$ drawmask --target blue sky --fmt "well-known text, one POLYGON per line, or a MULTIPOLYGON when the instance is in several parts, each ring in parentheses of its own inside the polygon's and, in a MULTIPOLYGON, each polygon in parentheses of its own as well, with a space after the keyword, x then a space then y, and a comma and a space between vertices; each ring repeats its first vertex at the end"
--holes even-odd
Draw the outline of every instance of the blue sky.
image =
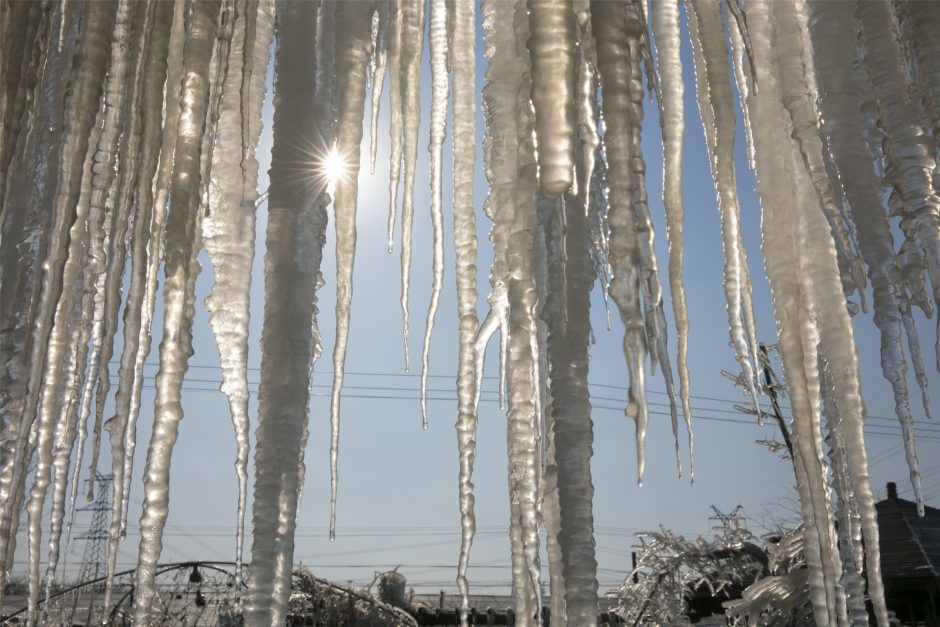
MULTIPOLYGON (((402 565, 400 570, 420 593, 453 588, 459 539, 454 386, 457 347, 450 206, 451 137, 445 145, 445 285, 432 344, 428 432, 422 431, 418 396, 421 341, 431 282, 431 251, 426 114, 421 127, 416 184, 411 303, 411 374, 403 373, 398 246, 390 257, 386 251, 388 131, 387 94, 383 97, 377 173, 368 175, 367 131, 359 183, 358 242, 341 438, 337 541, 329 543, 329 390, 334 321, 334 238, 331 215, 319 302, 324 354, 314 372, 305 490, 298 518, 295 558, 321 577, 367 585, 375 571, 402 565)), ((796 509, 791 467, 754 440, 774 438, 774 426, 759 427, 731 406, 747 400, 719 371, 737 371, 729 341, 721 279, 723 258, 716 203, 695 98, 690 42, 684 37, 682 53, 686 78, 685 197, 686 212, 685 281, 691 324, 689 354, 694 412, 696 484, 676 477, 672 439, 661 375, 650 379, 651 418, 644 488, 637 488, 633 422, 622 414, 628 377, 620 348, 622 330, 615 312, 608 332, 600 291, 596 288, 591 313, 597 343, 590 350, 595 439, 592 473, 595 487, 594 511, 601 591, 618 585, 627 571, 634 532, 664 526, 689 534, 707 533, 710 504, 726 511, 743 504, 753 531, 762 532, 761 524, 792 520, 796 509)), ((203 308, 196 309, 195 352, 183 395, 184 417, 171 471, 171 507, 162 560, 232 560, 237 485, 234 470, 235 445, 225 397, 218 391, 218 354, 203 308)), ((472 553, 471 584, 478 593, 505 592, 510 582, 505 417, 495 402, 495 353, 490 351, 481 406, 475 475, 478 534, 472 553)), ((883 497, 885 481, 896 480, 903 497, 911 495, 890 388, 880 375, 878 334, 869 314, 859 314, 854 321, 867 406, 874 418, 868 445, 875 496, 883 497)), ((772 306, 760 256, 760 215, 740 124, 736 149, 737 176, 761 342, 775 343, 772 306)), ((121 547, 118 565, 130 567, 135 563, 143 465, 153 408, 153 382, 161 323, 159 303, 143 398, 128 539, 121 547)), ((664 285, 667 259, 661 195, 661 139, 655 105, 648 102, 643 138, 650 204, 656 227, 656 248, 664 285)), ((263 302, 263 258, 266 206, 258 212, 251 327, 250 379, 255 417, 263 302)), ((919 450, 928 502, 940 500, 940 429, 922 422, 919 450)), ((490 249, 487 234, 490 224, 481 211, 487 188, 478 149, 474 203, 478 210, 480 316, 485 314, 490 249)), ((266 187, 271 143, 270 93, 258 155, 262 165, 261 188, 266 187)), ((204 255, 196 294, 201 304, 211 284, 211 267, 204 255)), ((917 320, 928 363, 932 362, 933 323, 917 320)), ((427 51, 425 47, 422 113, 430 110, 427 51)), ((478 30, 477 94, 483 86, 482 32, 478 30)), ((70 572, 81 558, 82 542, 73 542, 68 557, 70 572)), ((483 140, 482 112, 478 109, 477 146, 483 140)), ((929 373, 931 392, 940 394, 935 373, 929 373)), ((76 524, 80 532, 90 516, 79 514, 76 524)), ((106 449, 102 451, 102 469, 110 464, 106 449)), ((688 468, 688 453, 683 441, 683 465, 688 468)), ((924 413, 911 403, 919 422, 924 413)))

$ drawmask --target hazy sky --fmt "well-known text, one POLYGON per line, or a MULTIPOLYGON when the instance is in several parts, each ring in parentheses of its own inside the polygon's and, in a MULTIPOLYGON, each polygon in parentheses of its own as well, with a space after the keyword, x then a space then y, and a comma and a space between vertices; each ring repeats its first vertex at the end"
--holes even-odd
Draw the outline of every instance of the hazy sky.
MULTIPOLYGON (((329 391, 334 322, 334 238, 331 213, 318 307, 325 352, 314 372, 305 490, 298 517, 295 558, 321 577, 367 585, 375 572, 397 566, 419 593, 453 588, 459 542, 455 421, 456 322, 450 201, 451 144, 445 144, 445 285, 432 344, 429 414, 430 429, 423 433, 418 398, 421 342, 431 283, 431 239, 427 152, 430 85, 425 47, 421 137, 416 181, 411 306, 411 373, 404 374, 399 301, 399 247, 387 255, 385 230, 388 201, 387 93, 383 99, 377 173, 368 175, 368 131, 363 149, 353 306, 342 417, 337 540, 329 543, 329 391)), ((622 329, 615 311, 608 332, 600 289, 596 289, 591 312, 596 337, 590 368, 595 439, 593 460, 595 532, 601 592, 620 584, 627 569, 635 532, 664 526, 689 534, 708 533, 711 504, 726 512, 742 504, 752 531, 763 532, 762 524, 794 520, 793 468, 754 440, 774 438, 776 431, 731 408, 747 398, 719 373, 738 369, 728 338, 722 282, 722 248, 717 210, 695 97, 690 44, 684 36, 682 52, 686 79, 685 196, 686 211, 685 280, 691 324, 689 351, 694 413, 696 483, 688 483, 688 452, 683 439, 684 479, 676 477, 672 438, 661 375, 649 380, 651 412, 644 488, 637 487, 634 423, 623 414, 628 376, 621 350, 622 329)), ((163 560, 233 560, 236 495, 235 445, 225 397, 218 390, 218 354, 203 308, 196 309, 195 350, 183 395, 184 416, 172 461, 170 514, 164 540, 163 560)), ((505 592, 510 582, 505 417, 495 402, 495 352, 491 350, 480 413, 475 483, 478 532, 472 551, 471 585, 474 593, 505 592)), ((897 480, 902 496, 912 496, 889 385, 881 378, 878 335, 869 313, 856 316, 855 325, 866 400, 870 414, 868 448, 875 494, 882 499, 886 481, 897 480)), ((774 321, 760 253, 759 209, 739 123, 736 168, 761 341, 775 343, 774 321)), ((119 569, 136 563, 143 466, 152 417, 153 387, 162 318, 160 301, 143 397, 128 539, 120 546, 119 569)), ((661 140, 656 107, 648 101, 643 136, 649 198, 656 229, 656 246, 671 324, 661 190, 661 140)), ((258 215, 251 326, 250 376, 254 420, 263 312, 263 258, 267 208, 263 205, 258 215)), ((940 499, 940 428, 921 421, 918 445, 928 503, 940 499)), ((491 254, 487 234, 491 225, 481 212, 486 186, 479 149, 474 194, 480 243, 478 310, 485 316, 491 254)), ((270 158, 272 110, 269 93, 259 154, 264 190, 270 158)), ((918 317, 927 365, 933 362, 934 325, 918 317)), ((211 268, 205 256, 196 291, 200 306, 211 283, 211 268)), ((83 541, 73 541, 67 555, 70 576, 81 560, 83 541)), ((483 86, 485 65, 478 32, 477 94, 483 86)), ((91 516, 78 514, 75 533, 83 531, 91 516)), ((478 109, 477 147, 483 140, 482 110, 478 109)), ((930 370, 931 391, 940 395, 936 374, 930 370)), ((912 406, 919 422, 923 415, 914 392, 912 406)), ((101 468, 111 465, 105 446, 101 468)))

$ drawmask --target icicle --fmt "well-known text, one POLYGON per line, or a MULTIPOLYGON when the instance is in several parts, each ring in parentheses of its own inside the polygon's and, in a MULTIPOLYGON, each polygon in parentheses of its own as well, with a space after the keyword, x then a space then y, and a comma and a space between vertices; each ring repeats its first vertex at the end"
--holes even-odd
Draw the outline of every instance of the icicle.
MULTIPOLYGON (((590 294, 594 279, 594 265, 591 255, 590 225, 578 196, 568 196, 565 200, 565 225, 557 212, 542 212, 548 241, 559 241, 556 232, 564 226, 567 231, 564 240, 566 251, 547 245, 549 270, 548 295, 541 315, 548 325, 549 367, 552 425, 550 448, 554 452, 560 525, 557 530, 563 565, 564 591, 552 590, 553 604, 556 593, 563 595, 567 624, 596 625, 597 609, 597 565, 594 546, 592 505, 593 493, 589 461, 592 455, 593 432, 588 387, 588 352, 590 329, 590 294), (567 265, 563 282, 557 267, 561 262, 567 265)), ((589 186, 581 181, 578 188, 587 194, 589 186)))
MULTIPOLYGON (((902 320, 904 327, 916 380, 920 389, 922 405, 924 409, 926 417, 932 419, 928 388, 928 382, 918 335, 916 329, 910 308, 906 308, 902 313, 902 320)), ((913 422, 910 427, 913 428, 913 422)))
MULTIPOLYGON (((671 424, 674 437, 677 469, 678 475, 682 476, 678 431, 678 421, 673 376, 667 348, 666 323, 662 300, 662 290, 654 246, 654 235, 645 184, 646 167, 642 154, 641 130, 643 115, 642 90, 631 91, 631 114, 635 123, 631 125, 630 154, 634 155, 632 159, 633 191, 634 195, 632 205, 636 230, 638 238, 639 259, 644 307, 644 319, 650 352, 651 369, 654 373, 658 362, 661 368, 669 401, 671 424)), ((632 54, 630 63, 631 85, 642 85, 640 55, 632 54)))
POLYGON ((631 126, 640 122, 631 118, 631 89, 642 89, 642 85, 632 85, 629 65, 631 52, 626 40, 635 41, 638 36, 638 24, 634 13, 629 23, 632 30, 627 32, 627 7, 620 3, 595 0, 591 6, 603 98, 603 109, 605 124, 605 149, 611 175, 607 177, 610 205, 608 220, 610 228, 609 257, 612 273, 609 291, 618 307, 624 328, 623 349, 630 377, 627 408, 624 412, 636 421, 638 485, 642 485, 642 477, 645 464, 645 442, 648 413, 646 401, 644 357, 647 353, 646 331, 640 301, 639 245, 631 204, 635 194, 631 163, 631 126))
MULTIPOLYGON (((102 228, 105 212, 101 205, 91 202, 93 171, 102 136, 100 116, 91 132, 80 192, 75 211, 76 219, 69 232, 70 239, 67 258, 62 275, 63 290, 56 307, 45 372, 36 421, 30 434, 30 447, 35 449, 36 465, 33 483, 27 502, 28 526, 28 622, 34 625, 38 618, 40 587, 39 569, 42 513, 55 459, 55 434, 62 424, 58 417, 74 402, 70 395, 74 388, 66 370, 74 346, 76 353, 84 338, 86 342, 92 325, 85 318, 80 325, 72 326, 68 324, 76 308, 82 309, 83 293, 95 299, 95 280, 102 264, 102 228)), ((47 582, 47 592, 51 582, 47 582)))
POLYGON ((883 373, 893 390, 896 412, 902 425, 912 429, 913 422, 908 403, 907 366, 902 347, 902 323, 910 314, 909 306, 904 303, 903 283, 894 250, 894 241, 882 203, 881 188, 872 168, 871 157, 863 138, 864 119, 858 105, 854 79, 843 70, 855 57, 852 6, 814 0, 808 4, 812 40, 815 49, 816 71, 820 88, 819 105, 832 156, 857 227, 859 249, 867 264, 873 292, 874 321, 881 333, 881 361, 883 373))
POLYGON ((862 575, 863 557, 859 519, 857 511, 851 498, 850 478, 848 468, 843 454, 844 444, 840 439, 838 431, 841 420, 837 403, 833 397, 832 376, 823 354, 819 365, 822 387, 823 411, 825 416, 826 438, 832 473, 831 483, 837 498, 837 508, 839 543, 839 551, 842 562, 842 575, 841 580, 842 594, 839 601, 840 621, 844 624, 861 627, 869 625, 867 610, 865 606, 865 581, 862 575))
POLYGON ((371 78, 372 79, 370 145, 370 174, 374 174, 378 139, 378 123, 381 101, 386 73, 388 68, 389 50, 389 38, 391 30, 390 21, 393 9, 391 0, 378 0, 373 25, 374 34, 373 41, 373 56, 371 78))
POLYGON ((333 381, 331 401, 331 445, 330 452, 331 488, 330 539, 335 539, 336 502, 338 474, 338 458, 340 403, 349 326, 350 306, 352 295, 352 275, 356 238, 356 214, 358 198, 358 179, 365 82, 368 58, 371 54, 371 44, 365 30, 372 4, 366 1, 337 5, 336 30, 344 37, 337 37, 336 64, 337 84, 336 88, 337 150, 347 165, 347 173, 337 182, 334 203, 334 221, 336 232, 336 337, 333 355, 333 381))
POLYGON ((193 6, 187 21, 187 36, 183 60, 185 81, 180 100, 179 134, 177 138, 166 228, 163 336, 160 347, 160 368, 157 374, 153 430, 144 473, 143 511, 140 519, 141 537, 135 581, 134 622, 140 624, 149 622, 155 591, 156 566, 162 549, 162 534, 168 513, 169 464, 180 421, 183 416, 180 391, 192 349, 191 340, 195 279, 199 267, 196 258, 202 139, 207 125, 210 90, 209 64, 221 7, 219 1, 207 1, 193 6))
POLYGON ((690 463, 690 479, 694 482, 693 432, 691 423, 690 386, 687 358, 689 324, 682 278, 684 211, 682 193, 682 167, 684 119, 682 67, 679 51, 679 20, 677 0, 661 0, 653 4, 652 25, 657 51, 657 66, 664 160, 663 169, 663 197, 666 213, 670 287, 677 338, 677 365, 680 387, 680 396, 688 439, 690 463))
POLYGON ((401 178, 403 110, 402 99, 403 90, 402 81, 402 43, 403 17, 402 2, 391 2, 388 60, 389 74, 389 102, 390 114, 389 131, 390 135, 389 182, 389 207, 387 227, 388 235, 388 251, 390 255, 393 249, 395 220, 397 211, 399 182, 401 178))
POLYGON ((819 116, 813 94, 816 90, 813 70, 804 60, 804 33, 807 23, 805 2, 800 1, 774 4, 774 14, 778 61, 783 102, 793 126, 793 136, 798 143, 803 162, 811 179, 823 211, 829 224, 839 257, 844 290, 847 297, 857 290, 864 299, 865 279, 861 259, 855 255, 845 225, 842 221, 824 162, 825 152, 820 136, 818 120, 819 116))
MULTIPOLYGON (((595 155, 600 143, 597 126, 595 122, 595 101, 596 81, 590 60, 582 44, 578 75, 579 98, 578 109, 578 119, 581 155, 580 161, 582 173, 574 178, 573 185, 577 186, 578 190, 572 189, 570 193, 584 197, 584 215, 589 215, 591 208, 591 191, 589 187, 582 192, 580 186, 589 186, 595 167, 595 155)), ((588 24, 586 30, 582 30, 581 37, 582 41, 592 40, 592 35, 588 24)))
POLYGON ((763 3, 752 9, 750 26, 759 89, 748 101, 750 119, 754 125, 754 152, 758 176, 758 192, 761 199, 763 246, 766 270, 773 292, 780 346, 790 390, 793 419, 794 462, 804 524, 804 551, 809 573, 810 596, 817 622, 828 624, 836 622, 829 612, 834 609, 835 594, 831 558, 833 544, 831 514, 826 496, 824 461, 822 457, 818 409, 819 386, 816 353, 819 336, 813 320, 803 311, 813 280, 809 275, 813 262, 796 247, 807 245, 807 214, 818 210, 807 196, 807 191, 815 195, 802 165, 795 167, 796 157, 779 148, 787 145, 786 127, 768 123, 785 113, 777 81, 768 4, 763 3), (783 180, 790 185, 801 181, 810 186, 797 187, 798 192, 795 216, 791 193, 783 198, 783 180))
POLYGON ((151 327, 155 306, 159 267, 163 256, 163 245, 165 237, 166 209, 174 157, 182 92, 183 56, 185 36, 184 11, 175 11, 167 50, 166 85, 174 87, 165 91, 162 99, 155 97, 160 93, 163 83, 154 84, 154 97, 147 100, 150 105, 147 110, 151 140, 155 145, 161 124, 161 103, 166 114, 159 155, 159 165, 155 162, 156 154, 155 146, 148 152, 154 159, 143 172, 156 170, 155 184, 150 185, 151 178, 141 176, 136 193, 139 214, 135 223, 135 255, 140 255, 140 278, 142 282, 136 292, 133 278, 130 288, 125 309, 125 345, 121 360, 126 379, 119 378, 119 387, 115 403, 118 420, 122 420, 126 406, 125 448, 123 470, 121 536, 126 534, 130 489, 136 443, 136 426, 140 409, 144 362, 151 349, 151 327), (128 388, 122 398, 120 382, 126 380, 128 388), (126 312, 133 312, 129 321, 126 312), (132 332, 128 339, 128 326, 132 332))
POLYGON ((402 76, 401 84, 402 96, 404 184, 401 213, 401 305, 403 320, 404 370, 409 372, 409 300, 411 260, 412 256, 413 200, 415 170, 417 158, 418 132, 420 120, 420 70, 423 47, 425 15, 425 0, 412 0, 400 4, 402 19, 400 60, 402 76))
MULTIPOLYGON (((53 323, 62 295, 69 295, 72 286, 63 278, 63 269, 68 259, 71 224, 78 211, 77 205, 85 160, 92 128, 96 118, 107 66, 108 43, 114 19, 114 6, 106 1, 83 6, 83 25, 72 67, 72 87, 65 103, 66 113, 60 149, 57 186, 52 208, 54 221, 47 235, 48 249, 42 268, 42 286, 31 331, 26 396, 11 458, 4 460, 3 481, 0 485, 0 501, 4 505, 0 522, 0 564, 7 563, 11 520, 17 513, 12 509, 16 500, 11 494, 22 489, 27 469, 30 431, 36 425, 44 425, 38 431, 52 437, 51 424, 55 408, 47 401, 45 420, 39 407, 41 389, 51 383, 56 384, 61 375, 60 364, 64 342, 64 331, 60 331, 57 340, 50 345, 53 323), (47 381, 43 374, 45 369, 54 380, 47 381)), ((40 485, 34 494, 44 496, 44 488, 40 485)), ((34 511, 35 525, 39 525, 38 514, 34 511)), ((68 315, 68 305, 64 304, 64 311, 61 315, 68 315)), ((51 387, 46 394, 54 393, 51 387)), ((34 546, 38 549, 38 537, 34 546)))
POLYGON ((0 133, 0 225, 4 220, 7 204, 2 201, 6 196, 8 177, 15 155, 20 152, 22 136, 32 132, 35 119, 36 104, 40 100, 37 85, 36 74, 41 75, 40 63, 44 58, 48 43, 54 6, 33 2, 12 4, 5 11, 0 39, 3 43, 0 49, 0 73, 6 87, 0 94, 0 105, 2 129, 0 133))
POLYGON ((755 334, 752 322, 753 316, 749 303, 750 295, 744 281, 744 275, 747 271, 745 251, 741 245, 740 230, 740 208, 737 196, 733 155, 735 128, 733 102, 720 5, 699 0, 688 0, 690 28, 693 32, 693 45, 699 106, 710 156, 709 160, 718 197, 718 207, 721 218, 723 243, 725 251, 724 281, 731 341, 755 407, 759 406, 755 382, 752 338, 755 334))
POLYGON ((486 137, 484 141, 484 172, 489 183, 489 193, 484 202, 484 211, 494 222, 489 236, 493 246, 493 261, 490 274, 491 293, 488 298, 489 308, 475 341, 476 379, 474 407, 477 407, 482 388, 483 367, 486 348, 493 335, 499 331, 499 407, 504 409, 507 370, 509 329, 508 276, 507 256, 512 216, 512 197, 516 179, 516 101, 523 65, 515 55, 516 45, 513 23, 513 3, 498 4, 491 2, 482 4, 485 53, 490 61, 486 73, 487 84, 483 87, 483 104, 486 123, 486 137))
POLYGON ((475 525, 472 473, 475 456, 476 411, 473 403, 475 396, 474 366, 475 362, 474 341, 479 325, 476 310, 476 260, 477 254, 476 221, 473 203, 473 176, 475 156, 475 0, 453 0, 454 32, 449 49, 453 64, 453 186, 455 265, 459 345, 457 379, 458 415, 456 425, 459 456, 459 509, 461 517, 461 541, 457 577, 457 585, 462 597, 460 612, 463 624, 468 610, 469 588, 466 576, 475 525))
MULTIPOLYGON (((875 0, 856 4, 856 16, 860 43, 864 53, 864 61, 878 114, 878 121, 885 134, 884 143, 885 175, 887 180, 902 201, 900 226, 909 245, 924 256, 933 289, 934 305, 940 304, 940 201, 932 179, 936 165, 936 144, 922 123, 920 113, 911 101, 908 80, 905 73, 890 0, 875 0)), ((937 366, 940 370, 940 331, 936 338, 937 366)))
POLYGON ((932 134, 935 141, 940 143, 940 6, 933 2, 909 0, 895 0, 895 6, 908 52, 909 62, 912 67, 912 77, 926 113, 932 125, 932 134))
POLYGON ((50 525, 49 549, 45 577, 44 603, 48 604, 60 556, 60 546, 64 518, 69 467, 79 420, 78 401, 82 381, 86 375, 85 370, 89 327, 81 323, 90 315, 93 300, 87 290, 83 290, 82 298, 76 298, 69 321, 70 328, 80 330, 70 338, 70 343, 65 376, 66 385, 60 405, 61 420, 56 427, 52 463, 54 474, 52 503, 49 515, 50 525))
POLYGON ((545 196, 554 197, 560 195, 572 185, 574 178, 574 156, 576 135, 577 103, 576 97, 577 59, 576 55, 577 21, 570 2, 563 0, 527 0, 530 33, 528 47, 532 68, 531 98, 535 113, 535 132, 537 140, 538 174, 540 189, 545 196))
POLYGON ((421 397, 422 427, 428 429, 427 404, 427 378, 428 374, 430 342, 443 282, 444 246, 442 196, 442 156, 447 110, 448 82, 446 62, 447 50, 446 28, 447 12, 445 0, 431 0, 429 42, 431 61, 432 85, 431 134, 429 146, 431 170, 431 216, 433 231, 433 276, 431 297, 426 320, 422 352, 421 397))
POLYGON ((834 400, 842 415, 839 431, 852 478, 852 491, 858 502, 866 544, 870 590, 879 624, 886 624, 877 547, 878 532, 868 478, 863 437, 863 408, 858 389, 858 370, 849 317, 840 293, 841 287, 834 244, 811 182, 794 145, 787 153, 787 129, 778 123, 783 111, 781 94, 776 79, 770 2, 757 2, 748 14, 759 90, 748 98, 747 105, 753 126, 759 190, 763 212, 762 229, 767 274, 770 279, 785 370, 790 386, 797 474, 804 520, 804 549, 810 576, 811 597, 818 623, 830 623, 829 612, 835 608, 835 579, 839 563, 827 491, 818 412, 819 378, 817 364, 817 345, 830 359, 834 400), (797 189, 795 209, 791 190, 797 189))
MULTIPOLYGON (((130 213, 130 191, 135 169, 127 167, 128 160, 136 163, 137 130, 133 113, 139 95, 137 89, 144 51, 150 32, 150 12, 144 5, 120 2, 111 47, 111 62, 105 98, 104 128, 98 139, 90 181, 91 187, 89 227, 100 231, 110 239, 110 252, 106 255, 104 238, 92 232, 90 251, 91 263, 81 262, 85 267, 84 301, 79 307, 83 313, 82 320, 92 320, 92 311, 104 317, 107 296, 112 299, 115 319, 120 298, 120 280, 124 259, 124 230, 130 213), (115 166, 120 144, 121 175, 113 187, 115 166), (104 215, 109 189, 111 193, 109 217, 104 215), (110 221, 110 227, 102 230, 105 220, 110 221), (131 44, 135 35, 139 38, 136 45, 131 44), (120 141, 123 132, 126 139, 120 141)), ((71 452, 75 437, 75 423, 80 421, 83 437, 85 432, 84 422, 90 399, 89 383, 95 378, 95 367, 101 358, 98 343, 92 349, 92 366, 84 376, 88 398, 83 391, 80 408, 78 394, 83 376, 74 373, 60 404, 60 411, 66 416, 61 427, 63 439, 56 444, 56 467, 49 557, 46 574, 47 598, 53 581, 59 554, 58 548, 65 511, 66 482, 71 452)), ((69 348, 80 368, 84 369, 89 329, 83 329, 79 345, 69 348)), ((100 325, 95 324, 94 334, 100 334, 100 325)), ((79 463, 73 481, 78 482, 79 463)), ((83 323, 76 321, 76 328, 83 323)))
POLYGON ((114 23, 114 34, 111 43, 111 68, 100 113, 89 139, 89 149, 76 206, 74 221, 69 232, 69 244, 61 278, 62 292, 57 303, 50 336, 35 428, 37 463, 34 481, 27 504, 29 519, 29 578, 28 621, 32 624, 38 619, 41 520, 54 460, 54 434, 60 422, 60 415, 69 409, 75 400, 70 394, 76 390, 67 374, 70 349, 76 352, 84 337, 86 342, 91 324, 87 318, 75 327, 69 324, 75 307, 82 309, 82 294, 87 293, 103 305, 101 290, 108 234, 105 225, 109 212, 104 206, 113 170, 126 76, 132 4, 121 1, 114 23))
POLYGON ((209 186, 208 214, 202 222, 203 243, 213 267, 214 285, 205 303, 221 357, 222 389, 228 397, 237 448, 235 467, 239 487, 236 520, 235 578, 240 582, 245 510, 247 495, 249 447, 248 333, 251 269, 254 253, 258 166, 255 153, 261 130, 260 122, 269 45, 273 32, 273 2, 263 0, 245 9, 253 11, 253 15, 238 15, 231 45, 227 75, 223 89, 216 139, 218 147, 213 153, 209 186), (248 19, 253 19, 255 30, 251 39, 246 27, 248 19), (251 58, 251 68, 244 67, 243 59, 251 58), (247 141, 242 135, 242 126, 248 126, 247 141), (251 74, 243 82, 243 71, 251 74), (241 143, 241 150, 232 149, 241 143))
MULTIPOLYGON (((359 59, 364 73, 368 49, 359 43, 365 33, 354 33, 338 7, 354 6, 362 9, 357 27, 366 30, 371 9, 367 3, 345 3, 337 5, 337 25, 333 23, 334 3, 293 2, 278 4, 275 73, 275 97, 280 104, 275 110, 265 265, 265 312, 261 341, 262 357, 255 459, 252 562, 245 609, 246 624, 254 626, 281 624, 286 620, 291 575, 304 427, 308 411, 311 362, 318 349, 315 332, 315 291, 318 287, 327 219, 326 180, 309 177, 309 152, 325 156, 333 144, 330 130, 333 118, 332 47, 324 34, 337 29, 338 42, 356 34, 349 51, 359 59)), ((348 166, 359 165, 358 151, 354 160, 343 152, 348 166)), ((345 177, 337 182, 338 190, 348 183, 345 177)))
MULTIPOLYGON (((45 58, 44 70, 37 78, 34 131, 23 136, 17 148, 20 159, 11 163, 4 179, 8 196, 0 200, 0 329, 0 390, 0 483, 0 497, 4 506, 0 529, 4 538, 10 538, 6 560, 0 563, 0 584, 6 575, 14 554, 15 534, 21 503, 10 508, 12 519, 6 513, 7 500, 23 486, 13 486, 14 464, 21 432, 29 426, 20 424, 25 411, 33 324, 40 295, 42 264, 47 255, 47 240, 39 236, 51 227, 58 170, 42 164, 57 164, 59 160, 64 112, 63 108, 64 82, 60 79, 68 70, 75 48, 74 25, 70 25, 68 48, 60 54, 54 45, 45 58)), ((46 44, 56 24, 47 22, 44 27, 46 44)), ((37 55, 45 54, 45 46, 40 40, 37 55)), ((16 37, 2 39, 16 44, 16 37)), ((4 50, 3 60, 11 59, 4 50)), ((0 585, 0 602, 4 590, 0 585)))
MULTIPOLYGON (((512 213, 507 261, 509 315, 507 440, 509 464, 509 491, 513 532, 512 548, 513 560, 513 584, 517 617, 520 625, 526 626, 541 610, 541 594, 539 557, 538 470, 540 466, 537 425, 538 421, 536 399, 538 395, 536 368, 538 356, 532 353, 535 307, 535 289, 533 269, 533 251, 538 181, 538 168, 535 147, 535 120, 529 99, 530 85, 528 68, 524 67, 516 97, 517 135, 517 176, 512 199, 512 213)), ((529 24, 524 6, 520 2, 514 8, 516 54, 522 56, 529 24)))
MULTIPOLYGON (((146 23, 139 31, 149 33, 136 69, 133 81, 135 96, 134 111, 129 112, 129 140, 120 170, 123 180, 117 184, 122 191, 122 203, 129 205, 136 189, 132 182, 136 173, 142 171, 140 178, 146 181, 149 189, 156 163, 155 126, 159 125, 159 110, 152 103, 159 105, 166 69, 166 54, 173 12, 172 4, 163 3, 154 5, 146 11, 146 23), (136 109, 143 109, 140 115, 136 109)), ((124 492, 124 442, 127 423, 127 406, 129 399, 126 380, 129 357, 134 355, 125 349, 121 356, 120 376, 115 405, 119 408, 118 415, 109 419, 104 426, 109 434, 113 474, 112 505, 107 562, 106 606, 110 604, 117 557, 118 543, 121 537, 122 507, 124 492)), ((147 238, 141 231, 149 226, 150 206, 144 211, 142 201, 137 207, 131 239, 133 250, 131 294, 140 294, 144 261, 140 256, 145 250, 147 238)), ((130 319, 140 315, 139 309, 131 313, 125 308, 125 344, 132 342, 136 352, 136 329, 131 331, 130 319), (134 340, 129 339, 128 333, 133 333, 134 340)), ((120 291, 110 297, 120 302, 120 291)), ((128 307, 133 301, 133 296, 128 296, 128 307)))

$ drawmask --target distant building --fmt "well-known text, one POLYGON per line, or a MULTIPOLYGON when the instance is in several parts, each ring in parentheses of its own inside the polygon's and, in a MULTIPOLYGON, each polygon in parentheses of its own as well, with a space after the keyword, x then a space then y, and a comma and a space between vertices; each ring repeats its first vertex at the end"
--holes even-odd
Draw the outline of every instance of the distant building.
POLYGON ((879 528, 882 577, 885 585, 887 606, 905 625, 925 625, 929 627, 940 627, 940 510, 925 506, 925 517, 918 516, 915 503, 898 497, 896 484, 890 481, 887 485, 888 497, 876 504, 879 528))

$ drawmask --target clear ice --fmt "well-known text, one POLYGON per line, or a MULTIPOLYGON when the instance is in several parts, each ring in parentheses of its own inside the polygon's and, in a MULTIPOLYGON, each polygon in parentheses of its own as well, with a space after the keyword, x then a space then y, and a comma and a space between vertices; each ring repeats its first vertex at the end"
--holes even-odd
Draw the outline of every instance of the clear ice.
POLYGON ((915 413, 931 414, 915 308, 932 317, 940 308, 940 55, 940 8, 934 2, 797 0, 361 0, 141 0, 7 2, 0 11, 0 523, 0 591, 12 566, 18 527, 27 526, 29 624, 41 623, 41 597, 52 589, 86 473, 94 476, 104 428, 114 476, 106 599, 127 525, 144 378, 155 319, 163 322, 151 440, 147 446, 134 612, 136 625, 150 622, 168 507, 171 456, 183 412, 182 385, 192 351, 199 250, 206 249, 215 284, 204 304, 218 345, 236 446, 236 563, 241 565, 249 489, 253 489, 250 576, 243 608, 248 626, 285 623, 314 364, 321 351, 316 292, 332 278, 337 288, 331 420, 331 538, 336 532, 340 407, 349 325, 364 114, 371 108, 369 170, 375 172, 382 88, 389 91, 388 248, 394 246, 398 209, 405 366, 407 370, 412 227, 422 114, 429 115, 432 280, 421 354, 421 414, 426 428, 430 341, 444 290, 456 291, 458 340, 456 419, 460 545, 456 577, 467 625, 470 553, 476 526, 472 477, 485 350, 498 335, 500 405, 506 409, 512 562, 518 624, 532 624, 541 601, 539 539, 545 525, 554 625, 595 625, 598 587, 590 465, 594 437, 588 381, 591 293, 596 283, 620 314, 629 390, 626 411, 636 425, 638 480, 643 478, 647 422, 646 376, 661 371, 668 395, 680 473, 680 410, 693 454, 687 315, 683 282, 683 139, 686 121, 680 41, 691 40, 698 105, 721 223, 728 330, 744 383, 756 403, 757 336, 734 156, 739 119, 760 201, 763 265, 772 292, 776 329, 793 411, 794 467, 801 501, 802 537, 814 614, 819 624, 864 625, 867 593, 879 625, 888 625, 863 430, 865 415, 851 317, 871 283, 872 319, 880 334, 882 373, 891 386, 918 506, 924 508, 914 433, 915 413), (273 142, 268 194, 258 415, 250 416, 248 370, 251 273, 259 198, 258 148, 268 68, 274 62, 273 142), (664 158, 662 175, 678 384, 674 381, 641 136, 647 92, 657 99, 664 158), (485 59, 483 169, 489 187, 479 216, 475 209, 477 65, 485 59), (489 308, 481 323, 477 311, 477 219, 490 220, 489 308), (335 150, 347 166, 333 197, 316 162, 335 150), (336 239, 336 276, 321 276, 330 204, 336 239), (452 110, 453 185, 444 189, 447 109, 452 110), (430 60, 431 111, 420 110, 425 36, 430 60), (447 282, 448 218, 452 218, 453 280, 447 282), (256 427, 253 483, 249 474, 249 436, 256 427), (909 369, 921 401, 912 409, 909 369), (116 389, 111 391, 112 357, 117 357, 116 389))

